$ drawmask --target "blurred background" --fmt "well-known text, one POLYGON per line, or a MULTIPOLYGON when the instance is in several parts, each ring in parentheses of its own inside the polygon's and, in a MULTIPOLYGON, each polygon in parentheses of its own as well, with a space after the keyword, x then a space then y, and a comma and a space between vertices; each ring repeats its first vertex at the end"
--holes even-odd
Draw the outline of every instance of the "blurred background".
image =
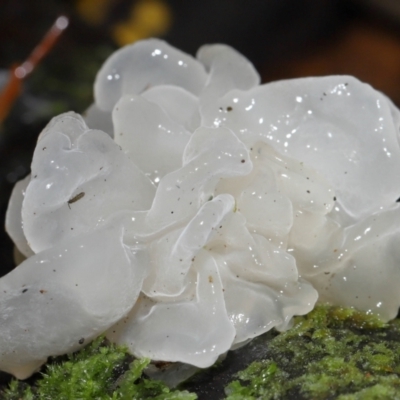
MULTIPOLYGON (((350 74, 386 93, 396 104, 400 106, 400 0, 248 0, 203 0, 199 1, 167 0, 0 0, 0 96, 5 93, 10 77, 10 68, 25 60, 60 14, 68 16, 70 24, 53 48, 23 83, 13 102, 12 96, 3 96, 10 107, 0 103, 0 219, 3 223, 8 200, 14 183, 28 174, 31 159, 37 136, 52 116, 70 110, 82 113, 92 102, 92 84, 97 70, 112 51, 136 40, 153 36, 164 38, 173 45, 192 54, 204 43, 223 42, 235 47, 252 61, 260 73, 264 82, 295 77, 337 74, 350 74)), ((12 244, 2 226, 0 230, 0 276, 13 268, 12 244)))

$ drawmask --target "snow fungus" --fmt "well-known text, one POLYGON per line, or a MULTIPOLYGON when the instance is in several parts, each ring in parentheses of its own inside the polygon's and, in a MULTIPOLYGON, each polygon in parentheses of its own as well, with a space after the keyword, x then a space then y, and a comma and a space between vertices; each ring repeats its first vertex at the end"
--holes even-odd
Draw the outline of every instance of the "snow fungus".
POLYGON ((150 39, 122 48, 109 58, 98 73, 95 84, 95 102, 84 117, 72 112, 55 117, 39 136, 29 176, 14 187, 6 219, 7 231, 26 260, 0 280, 0 368, 22 379, 28 377, 49 357, 75 351, 103 333, 113 342, 126 345, 133 355, 164 361, 177 361, 203 368, 212 365, 220 355, 273 328, 284 330, 291 326, 292 317, 310 312, 318 300, 361 309, 387 320, 395 317, 400 303, 400 246, 400 212, 399 207, 400 183, 399 112, 385 96, 352 77, 338 76, 290 80, 261 85, 256 69, 241 55, 226 45, 203 46, 195 59, 159 40, 150 39))

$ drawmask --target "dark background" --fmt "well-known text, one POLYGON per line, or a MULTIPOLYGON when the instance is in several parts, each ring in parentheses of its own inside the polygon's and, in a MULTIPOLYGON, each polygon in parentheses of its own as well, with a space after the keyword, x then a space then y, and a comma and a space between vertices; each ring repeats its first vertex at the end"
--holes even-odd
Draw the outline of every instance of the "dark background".
MULTIPOLYGON (((24 83, 24 88, 7 117, 0 125, 0 218, 3 223, 9 195, 15 182, 29 173, 30 161, 37 136, 51 117, 67 110, 82 112, 92 103, 92 84, 97 70, 108 55, 117 48, 133 40, 150 36, 161 36, 173 45, 192 54, 204 43, 223 42, 235 47, 252 61, 259 71, 264 82, 281 79, 315 75, 352 74, 385 93, 400 106, 400 2, 396 0, 256 0, 251 1, 229 0, 204 0, 200 1, 174 0, 0 0, 0 94, 7 79, 10 66, 24 60, 60 14, 69 15, 70 26, 52 51, 24 83)), ((2 226, 0 230, 0 276, 13 268, 12 245, 2 226)))

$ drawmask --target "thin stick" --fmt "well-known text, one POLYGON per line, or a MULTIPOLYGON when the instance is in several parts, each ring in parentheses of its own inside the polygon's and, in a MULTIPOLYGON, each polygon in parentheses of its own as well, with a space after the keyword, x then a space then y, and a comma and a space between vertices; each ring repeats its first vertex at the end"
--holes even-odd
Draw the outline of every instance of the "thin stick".
POLYGON ((58 40, 60 36, 67 27, 69 23, 67 16, 61 16, 56 19, 53 25, 40 42, 34 49, 26 60, 21 65, 13 65, 10 69, 10 76, 8 81, 0 95, 0 123, 3 122, 9 113, 14 103, 20 94, 22 89, 22 82, 34 69, 40 62, 50 51, 58 40))

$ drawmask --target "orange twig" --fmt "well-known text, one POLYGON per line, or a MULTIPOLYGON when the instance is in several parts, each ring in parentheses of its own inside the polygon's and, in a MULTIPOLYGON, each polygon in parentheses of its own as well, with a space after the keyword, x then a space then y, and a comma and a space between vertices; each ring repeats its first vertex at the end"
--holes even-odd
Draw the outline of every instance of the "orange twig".
POLYGON ((26 60, 20 65, 15 65, 10 68, 10 76, 8 82, 0 95, 0 123, 6 118, 15 101, 20 94, 22 87, 22 82, 34 69, 44 57, 48 54, 59 38, 63 31, 67 28, 69 21, 66 16, 60 16, 40 42, 34 49, 26 60))

